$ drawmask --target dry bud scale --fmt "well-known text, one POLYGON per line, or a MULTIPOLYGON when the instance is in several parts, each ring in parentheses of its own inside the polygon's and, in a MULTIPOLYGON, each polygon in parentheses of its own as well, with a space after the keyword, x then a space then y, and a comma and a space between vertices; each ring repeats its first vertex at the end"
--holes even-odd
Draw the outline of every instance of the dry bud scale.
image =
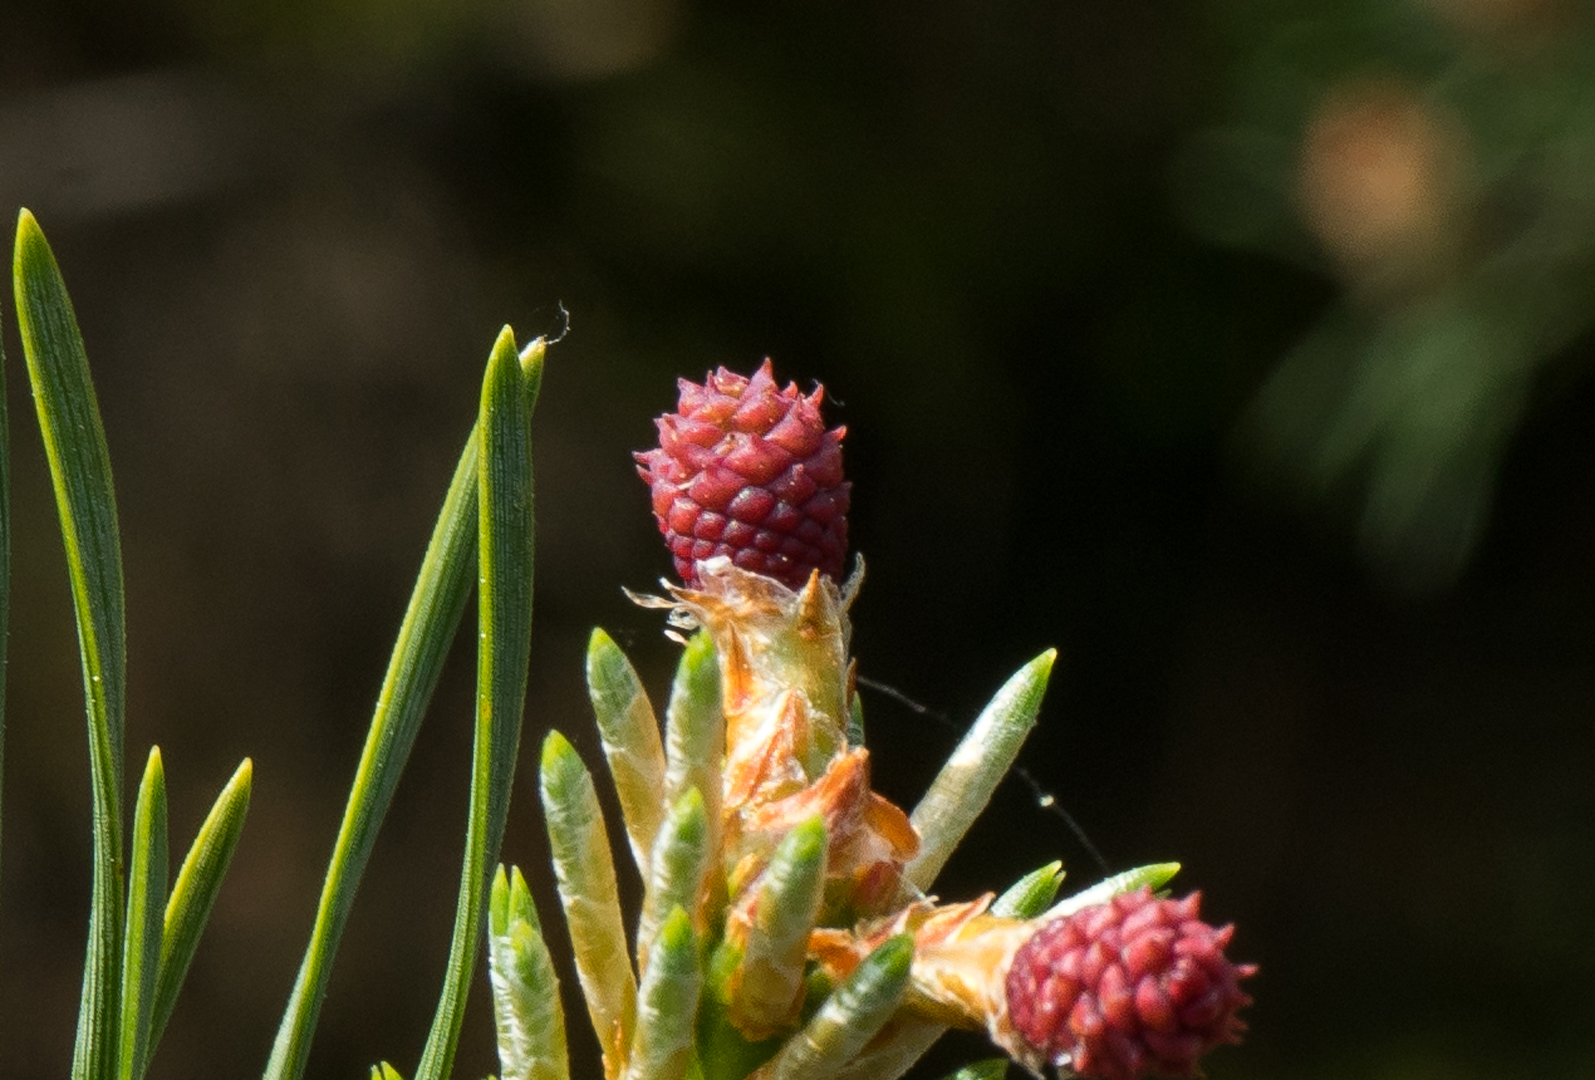
MULTIPOLYGON (((768 361, 750 378, 719 369, 699 384, 681 380, 679 410, 659 418, 660 447, 636 456, 680 580, 639 603, 669 610, 671 626, 689 633, 662 727, 629 661, 604 631, 594 631, 587 658, 590 693, 644 896, 640 917, 625 919, 592 780, 568 741, 553 732, 544 747, 542 791, 562 902, 608 1080, 890 1080, 904 1074, 947 1026, 985 1028, 998 1048, 1022 1066, 1113 1080, 1194 1075, 1200 1055, 1239 1036, 1237 1010, 1249 1000, 1237 984, 1256 970, 1223 955, 1231 934, 1199 920, 1196 896, 1173 902, 1153 895, 1179 867, 1166 863, 1120 874, 1058 904, 1058 863, 1028 876, 1002 896, 944 905, 925 894, 1034 726, 1054 654, 1042 653, 1000 690, 911 816, 873 790, 850 649, 849 611, 861 574, 841 585, 851 487, 842 477, 841 428, 826 430, 819 411, 823 393, 778 387, 768 361)), ((524 885, 514 873, 495 919, 491 958, 505 1076, 566 1080, 564 1029, 547 1014, 555 985, 524 885)))

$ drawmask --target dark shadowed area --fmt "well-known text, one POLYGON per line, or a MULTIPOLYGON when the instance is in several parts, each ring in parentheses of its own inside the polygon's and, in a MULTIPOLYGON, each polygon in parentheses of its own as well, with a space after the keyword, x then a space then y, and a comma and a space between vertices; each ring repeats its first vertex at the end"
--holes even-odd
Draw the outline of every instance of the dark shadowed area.
MULTIPOLYGON (((648 589, 670 568, 631 462, 686 376, 773 359, 779 378, 824 382, 854 483, 852 537, 870 572, 853 614, 860 672, 928 708, 866 696, 877 787, 911 806, 985 700, 1018 665, 1052 645, 1061 659, 1023 765, 944 873, 941 895, 966 899, 1058 857, 1082 886, 1102 872, 1042 792, 1076 820, 1113 870, 1173 858, 1213 919, 1238 923, 1233 956, 1260 963, 1247 1043, 1208 1059, 1212 1080, 1509 1080, 1595 1073, 1595 935, 1595 413, 1589 325, 1595 302, 1595 23, 1580 0, 1270 0, 728 4, 709 0, 71 1, 0 12, 0 211, 37 213, 70 285, 94 369, 118 486, 129 611, 129 763, 162 746, 179 849, 241 757, 255 760, 255 797, 237 858, 150 1076, 256 1075, 289 992, 392 636, 477 400, 482 364, 504 321, 524 340, 571 326, 550 355, 537 418, 538 590, 526 732, 504 857, 524 867, 564 964, 535 785, 535 748, 554 725, 598 764, 581 666, 590 627, 606 627, 662 696, 679 650, 620 588, 648 589)), ((0 1077, 68 1073, 89 894, 90 814, 80 681, 61 544, 8 294, 2 299, 15 521, 0 916, 0 1077)), ((353 1078, 384 1057, 409 1075, 430 1022, 446 958, 467 800, 473 665, 467 630, 438 692, 354 911, 307 1075, 353 1078)), ((467 1017, 456 1075, 496 1071, 484 976, 467 1017)), ((974 1034, 950 1039, 912 1075, 930 1080, 987 1049, 974 1034)), ((596 1043, 569 997, 575 1076, 596 1076, 596 1043)))

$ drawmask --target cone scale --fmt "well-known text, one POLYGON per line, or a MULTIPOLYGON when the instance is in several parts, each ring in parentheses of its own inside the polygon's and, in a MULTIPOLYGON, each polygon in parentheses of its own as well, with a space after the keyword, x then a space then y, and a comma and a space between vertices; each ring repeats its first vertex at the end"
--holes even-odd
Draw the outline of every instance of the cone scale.
POLYGON ((826 430, 819 416, 823 387, 806 396, 792 383, 782 390, 776 383, 768 359, 751 378, 719 368, 698 385, 681 379, 679 409, 656 420, 661 446, 636 455, 641 476, 650 485, 654 514, 684 584, 698 585, 697 563, 721 555, 739 568, 768 576, 796 590, 816 571, 835 580, 841 577, 847 546, 847 514, 851 487, 842 477, 841 443, 845 428, 826 430))
POLYGON ((1225 954, 1234 927, 1215 927, 1199 919, 1200 893, 1177 900, 1159 900, 1143 889, 1050 922, 1034 933, 1014 955, 1004 983, 1012 1027, 1035 1054, 1084 1076, 1110 1080, 1136 1080, 1141 1076, 1194 1077, 1200 1057, 1222 1044, 1239 1042, 1244 1027, 1236 1012, 1252 999, 1239 988, 1239 981, 1256 973, 1255 965, 1234 965, 1225 954))

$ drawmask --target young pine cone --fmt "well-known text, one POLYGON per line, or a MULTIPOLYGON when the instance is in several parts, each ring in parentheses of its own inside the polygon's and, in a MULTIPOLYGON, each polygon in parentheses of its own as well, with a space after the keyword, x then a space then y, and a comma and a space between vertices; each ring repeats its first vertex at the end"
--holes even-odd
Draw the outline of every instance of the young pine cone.
POLYGON ((1198 918, 1199 892, 1180 900, 1158 900, 1145 888, 1057 919, 1033 934, 1015 954, 1005 982, 1010 1021, 1021 1038, 1050 1062, 1099 1080, 1134 1080, 1147 1075, 1192 1077, 1200 1057, 1218 1045, 1237 1042, 1244 1026, 1235 1013, 1251 1000, 1237 985, 1257 970, 1254 965, 1235 965, 1223 954, 1234 928, 1215 928, 1198 918))
POLYGON ((816 571, 840 581, 847 545, 847 515, 851 485, 843 479, 841 452, 842 427, 827 431, 819 415, 823 387, 804 397, 793 383, 779 390, 768 359, 750 379, 720 368, 699 385, 680 379, 678 411, 657 418, 661 446, 635 455, 641 477, 651 486, 653 511, 684 585, 698 586, 697 562, 717 556, 728 556, 737 567, 774 578, 796 590, 816 571))

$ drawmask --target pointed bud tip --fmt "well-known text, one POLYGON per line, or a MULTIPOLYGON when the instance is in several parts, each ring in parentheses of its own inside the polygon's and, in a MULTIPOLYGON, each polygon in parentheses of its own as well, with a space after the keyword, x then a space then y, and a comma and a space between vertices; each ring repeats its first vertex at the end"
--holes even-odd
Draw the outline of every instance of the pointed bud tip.
POLYGON ((241 796, 246 803, 252 793, 253 775, 253 762, 251 758, 245 757, 223 788, 224 793, 231 790, 236 796, 241 796))
POLYGON ((31 212, 24 208, 19 211, 16 230, 13 263, 15 272, 20 275, 27 268, 31 266, 41 270, 54 266, 54 256, 40 224, 31 212))
POLYGON ((682 818, 703 818, 707 821, 707 812, 705 800, 699 788, 694 784, 681 794, 676 801, 672 809, 675 815, 682 818))
POLYGON ((829 836, 825 822, 821 816, 814 816, 795 826, 781 842, 780 849, 785 851, 793 860, 799 862, 822 861, 826 856, 829 845, 829 836))
POLYGON ((699 632, 689 638, 683 652, 680 663, 683 668, 698 668, 706 664, 713 664, 715 657, 714 639, 706 632, 699 632))
POLYGON ((488 932, 494 936, 501 936, 508 930, 509 914, 509 888, 504 865, 499 863, 494 874, 490 887, 488 907, 488 932))
POLYGON ((915 941, 913 933, 900 933, 888 939, 880 945, 866 958, 865 962, 873 964, 890 973, 895 974, 899 971, 906 975, 911 967, 915 951, 915 941))
MULTIPOLYGON (((519 353, 519 360, 523 370, 528 376, 535 374, 540 375, 545 363, 548 343, 546 337, 539 336, 528 343, 519 353)), ((509 332, 509 327, 505 326, 505 331, 509 332)))
POLYGON ((545 772, 565 763, 568 759, 576 756, 574 747, 566 737, 556 729, 551 729, 545 738, 542 749, 540 763, 545 772))
POLYGON ((656 941, 668 949, 680 949, 689 946, 693 939, 693 931, 691 917, 681 905, 677 904, 672 907, 659 929, 656 941))

